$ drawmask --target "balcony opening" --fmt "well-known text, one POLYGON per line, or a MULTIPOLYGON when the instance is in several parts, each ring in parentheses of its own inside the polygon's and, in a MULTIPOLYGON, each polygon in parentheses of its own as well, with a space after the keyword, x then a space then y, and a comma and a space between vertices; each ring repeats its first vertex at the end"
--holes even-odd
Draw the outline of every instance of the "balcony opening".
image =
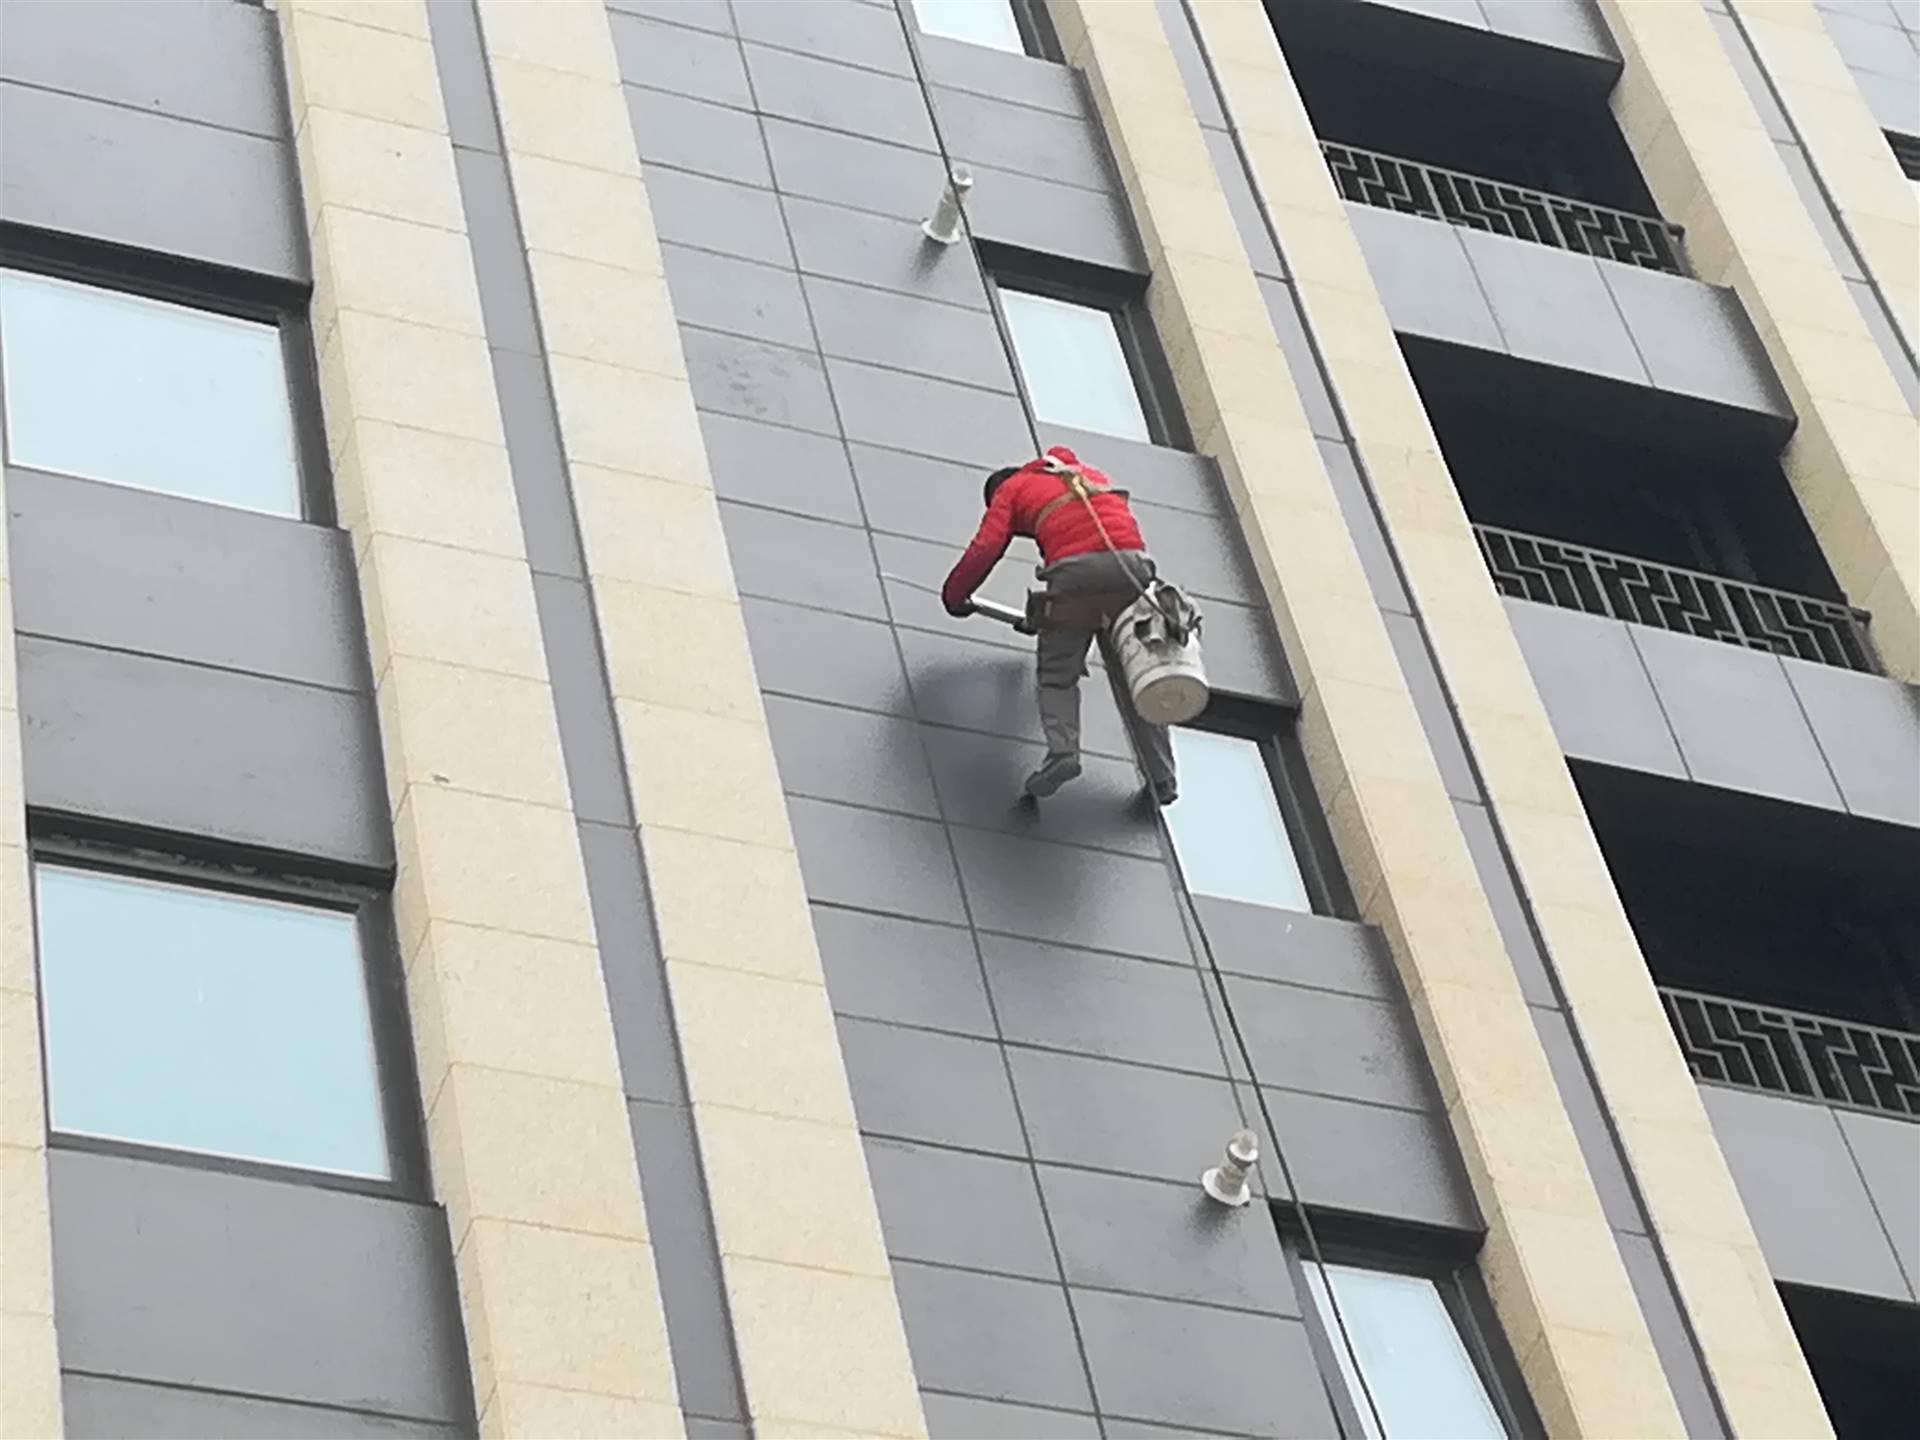
POLYGON ((1523 42, 1383 5, 1307 0, 1267 0, 1267 9, 1317 134, 1345 198, 1663 270, 1682 271, 1677 238, 1659 219, 1649 192, 1607 103, 1619 67, 1601 58, 1523 42))
POLYGON ((1653 214, 1650 196, 1607 104, 1615 69, 1550 47, 1532 46, 1381 5, 1307 0, 1268 0, 1267 9, 1319 138, 1625 210, 1653 214))
POLYGON ((1410 368, 1467 512, 1502 593, 1865 671, 1879 670, 1865 618, 1848 604, 1777 458, 1782 436, 1765 418, 1587 375, 1410 338, 1402 341, 1410 368))
POLYGON ((1696 1077, 1920 1120, 1920 895, 1911 880, 1920 870, 1920 831, 1723 789, 1577 762, 1571 768, 1624 907, 1696 1077))
POLYGON ((1800 1286, 1781 1286, 1783 1301, 1839 1440, 1870 1440, 1905 1432, 1920 1409, 1920 1371, 1912 1361, 1920 1352, 1920 1307, 1800 1286))

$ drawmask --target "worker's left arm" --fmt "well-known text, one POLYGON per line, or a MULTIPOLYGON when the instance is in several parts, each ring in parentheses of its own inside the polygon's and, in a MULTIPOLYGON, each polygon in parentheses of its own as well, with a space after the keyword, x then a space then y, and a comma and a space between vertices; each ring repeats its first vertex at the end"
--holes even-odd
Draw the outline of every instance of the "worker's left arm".
POLYGON ((971 597, 1005 553, 1013 534, 1012 501, 1013 484, 1004 484, 999 487, 974 537, 942 586, 942 599, 948 614, 962 618, 971 612, 971 597))

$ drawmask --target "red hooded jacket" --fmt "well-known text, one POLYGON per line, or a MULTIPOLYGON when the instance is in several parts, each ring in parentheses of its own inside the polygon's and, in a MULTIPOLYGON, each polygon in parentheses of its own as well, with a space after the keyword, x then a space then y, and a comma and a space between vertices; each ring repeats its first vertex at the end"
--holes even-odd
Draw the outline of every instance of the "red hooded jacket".
POLYGON ((1146 548, 1125 496, 1121 492, 1098 489, 1111 483, 1103 473, 1080 463, 1071 448, 1054 445, 1046 454, 1078 468, 1095 489, 1091 504, 1100 524, 1078 500, 1056 507, 1036 529, 1041 510, 1068 491, 1066 479, 1046 471, 1044 458, 1026 463, 998 487, 976 534, 943 585, 942 600, 951 614, 964 614, 971 596, 1003 556, 1014 535, 1030 536, 1038 542, 1043 564, 1107 549, 1100 529, 1102 525, 1115 550, 1138 551, 1146 548))

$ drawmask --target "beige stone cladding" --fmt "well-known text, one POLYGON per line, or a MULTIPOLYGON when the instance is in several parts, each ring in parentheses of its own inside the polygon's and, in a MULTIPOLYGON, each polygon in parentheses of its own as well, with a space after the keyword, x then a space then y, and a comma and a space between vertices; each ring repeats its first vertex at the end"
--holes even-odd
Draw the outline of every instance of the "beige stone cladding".
POLYGON ((422 0, 282 0, 278 6, 315 275, 313 325, 339 513, 353 540, 368 630, 398 860, 395 912, 403 950, 433 1171, 448 1216, 483 1435, 680 1435, 679 1408, 600 963, 450 145, 422 0))
POLYGON ((749 1410, 757 1435, 923 1436, 925 1426, 729 560, 606 17, 599 0, 482 0, 480 12, 626 764, 668 976, 749 1410))

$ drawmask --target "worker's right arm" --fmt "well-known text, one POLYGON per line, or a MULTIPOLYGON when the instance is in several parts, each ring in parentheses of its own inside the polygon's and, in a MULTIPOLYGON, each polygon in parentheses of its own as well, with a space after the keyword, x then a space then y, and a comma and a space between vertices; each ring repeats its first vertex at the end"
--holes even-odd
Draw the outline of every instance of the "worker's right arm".
POLYGON ((974 537, 942 586, 942 599, 948 614, 962 618, 971 612, 971 597, 1005 553, 1013 534, 1013 483, 999 486, 974 537))

